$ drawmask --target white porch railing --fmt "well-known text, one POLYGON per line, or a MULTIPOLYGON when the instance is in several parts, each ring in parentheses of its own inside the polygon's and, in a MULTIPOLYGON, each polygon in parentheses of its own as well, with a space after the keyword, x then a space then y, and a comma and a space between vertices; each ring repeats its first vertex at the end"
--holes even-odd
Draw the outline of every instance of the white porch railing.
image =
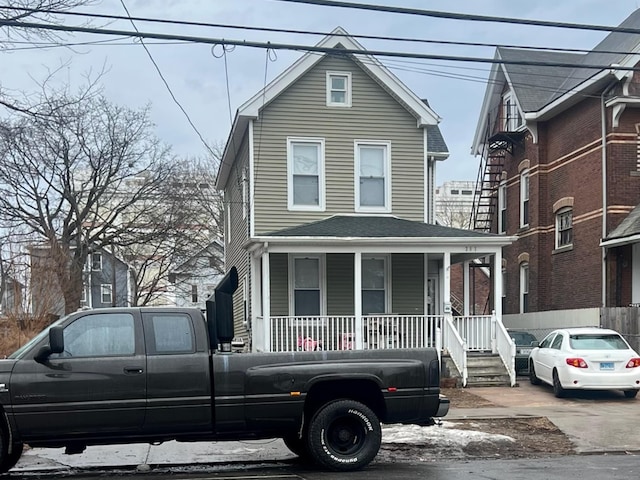
POLYGON ((448 352, 457 369, 460 373, 463 387, 466 387, 468 378, 467 357, 467 345, 459 333, 450 317, 445 317, 443 323, 443 349, 448 352))
POLYGON ((460 316, 452 317, 453 326, 459 334, 466 341, 468 351, 495 351, 492 340, 494 337, 492 330, 494 317, 491 315, 484 315, 482 316, 460 316))
POLYGON ((513 387, 516 383, 515 357, 516 351, 516 347, 515 343, 510 336, 503 323, 495 316, 494 326, 495 324, 495 342, 496 350, 503 362, 508 372, 510 379, 510 385, 513 387))
POLYGON ((361 344, 363 349, 412 348, 434 347, 441 349, 440 327, 443 316, 382 315, 362 316, 362 327, 359 333, 355 316, 270 317, 270 337, 262 340, 268 340, 270 344, 265 346, 265 350, 275 352, 306 350, 337 350, 356 349, 356 345, 361 344))

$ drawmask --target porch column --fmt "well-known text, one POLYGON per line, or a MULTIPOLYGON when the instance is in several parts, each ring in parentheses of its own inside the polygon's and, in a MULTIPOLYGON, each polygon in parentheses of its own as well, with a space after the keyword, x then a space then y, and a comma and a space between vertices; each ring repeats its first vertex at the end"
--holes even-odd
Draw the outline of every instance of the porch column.
POLYGON ((271 348, 270 301, 270 257, 269 252, 265 250, 262 255, 262 302, 263 325, 264 345, 265 351, 270 352, 271 348))
POLYGON ((470 316, 470 262, 466 260, 463 264, 463 316, 470 316))
POLYGON ((444 311, 443 313, 451 315, 452 311, 451 304, 451 288, 450 283, 451 279, 450 264, 450 252, 444 252, 443 259, 443 274, 444 272, 443 299, 444 311))
POLYGON ((494 285, 494 310, 496 315, 498 319, 501 319, 502 311, 502 287, 503 289, 502 280, 502 249, 498 248, 494 255, 494 263, 493 267, 494 271, 490 273, 493 275, 494 285))
POLYGON ((362 267, 361 256, 361 252, 354 252, 354 305, 355 327, 356 332, 355 339, 355 346, 356 350, 360 350, 364 348, 363 341, 363 332, 364 332, 362 320, 362 278, 361 265, 362 267))

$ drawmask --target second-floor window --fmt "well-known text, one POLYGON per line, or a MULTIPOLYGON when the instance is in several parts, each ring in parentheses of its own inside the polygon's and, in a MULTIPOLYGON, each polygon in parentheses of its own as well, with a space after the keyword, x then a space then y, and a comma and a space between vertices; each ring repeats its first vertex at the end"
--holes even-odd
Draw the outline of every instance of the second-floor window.
POLYGON ((529 265, 526 261, 520 264, 520 313, 527 313, 529 310, 529 265))
POLYGON ((355 183, 356 211, 363 212, 369 211, 374 212, 391 212, 390 151, 391 147, 389 142, 355 142, 356 185, 355 183))
POLYGON ((506 224, 507 204, 507 188, 506 181, 503 180, 499 185, 498 194, 498 208, 499 212, 498 221, 498 233, 505 233, 507 228, 506 224))
POLYGON ((324 194, 324 139, 316 138, 287 138, 288 167, 288 206, 290 210, 324 210, 325 205, 324 194))
POLYGON ((558 211, 556 215, 556 248, 559 248, 572 245, 572 208, 565 208, 558 211))
POLYGON ((102 254, 99 252, 95 252, 91 254, 91 269, 95 271, 101 271, 102 269, 102 254))
POLYGON ((520 227, 525 227, 529 225, 529 170, 524 170, 520 176, 520 227))

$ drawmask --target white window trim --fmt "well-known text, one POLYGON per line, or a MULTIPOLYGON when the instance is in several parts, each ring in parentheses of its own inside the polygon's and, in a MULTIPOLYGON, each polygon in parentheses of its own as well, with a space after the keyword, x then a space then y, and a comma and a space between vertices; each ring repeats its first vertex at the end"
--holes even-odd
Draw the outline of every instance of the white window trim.
POLYGON ((329 107, 350 108, 352 105, 352 76, 351 72, 327 71, 326 74, 326 105, 329 107), (331 102, 331 78, 335 76, 346 77, 346 84, 345 101, 344 103, 336 102, 331 102))
POLYGON ((295 316, 295 276, 294 261, 298 258, 315 258, 319 259, 319 278, 320 300, 320 316, 325 316, 327 311, 326 286, 326 254, 290 254, 288 257, 288 269, 289 273, 288 277, 289 289, 289 316, 295 316))
POLYGON ((112 285, 110 284, 101 284, 101 303, 104 304, 112 304, 113 302, 113 292, 112 285), (105 301, 105 295, 108 290, 109 297, 110 295, 109 301, 105 301))
POLYGON ((529 298, 530 276, 529 278, 529 262, 522 262, 519 267, 520 278, 519 299, 519 312, 524 313, 524 298, 525 292, 529 298), (526 292, 524 291, 525 277, 525 270, 527 277, 527 288, 526 292))
POLYGON ((245 172, 243 172, 242 177, 242 211, 243 219, 246 219, 247 210, 248 204, 247 177, 245 172))
MULTIPOLYGON (((392 298, 391 291, 392 286, 391 281, 391 255, 362 255, 361 262, 364 260, 373 259, 384 260, 384 278, 385 300, 385 312, 377 312, 380 313, 388 314, 392 312, 392 307, 391 302, 392 298)), ((361 290, 364 290, 365 289, 361 287, 361 290)), ((362 296, 362 291, 360 293, 362 296)))
POLYGON ((573 207, 564 207, 555 212, 555 249, 562 249, 570 247, 573 245, 573 233, 571 238, 571 242, 564 245, 560 245, 560 219, 561 215, 570 212, 572 220, 571 223, 571 230, 573 231, 573 207))
POLYGON ((230 244, 232 236, 231 235, 231 202, 229 198, 225 203, 226 203, 225 207, 225 230, 224 234, 226 239, 227 244, 230 244))
POLYGON ((520 111, 514 93, 510 91, 504 94, 502 101, 503 111, 505 114, 503 125, 506 131, 515 131, 522 127, 524 123, 523 115, 520 111), (511 103, 512 112, 508 112, 507 106, 507 102, 511 103), (518 113, 519 115, 511 117, 509 113, 518 113), (519 124, 517 116, 521 117, 519 124))
POLYGON ((287 181, 288 211, 325 211, 326 206, 325 193, 325 139, 320 137, 287 137, 287 181), (293 178, 293 150, 292 143, 307 143, 319 145, 318 168, 319 198, 319 204, 315 206, 311 205, 294 205, 293 178))
POLYGON ((498 190, 498 234, 506 233, 506 221, 503 221, 503 211, 507 211, 507 187, 506 180, 502 180, 499 185, 498 190))
POLYGON ((391 141, 366 140, 354 140, 354 189, 355 195, 354 199, 355 205, 355 211, 359 213, 392 213, 391 188, 392 181, 391 174, 391 160, 392 156, 391 149, 391 141), (386 147, 386 153, 384 169, 385 187, 384 191, 385 199, 385 205, 382 207, 364 207, 360 205, 360 168, 359 146, 382 146, 386 147))
POLYGON ((530 178, 529 171, 530 170, 526 169, 521 172, 520 177, 520 227, 523 228, 528 226, 530 221, 531 209, 529 204, 529 211, 528 209, 529 218, 525 224, 524 211, 524 205, 525 201, 530 202, 530 178), (523 188, 524 180, 526 178, 527 187, 526 190, 523 188))

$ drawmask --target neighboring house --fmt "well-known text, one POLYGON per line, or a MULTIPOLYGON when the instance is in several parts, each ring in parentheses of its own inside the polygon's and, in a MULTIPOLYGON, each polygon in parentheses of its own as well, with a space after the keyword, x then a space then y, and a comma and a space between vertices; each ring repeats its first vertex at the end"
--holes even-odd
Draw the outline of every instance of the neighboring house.
MULTIPOLYGON (((640 116, 640 78, 636 71, 640 58, 640 34, 613 32, 587 54, 524 50, 501 47, 497 49, 474 139, 473 152, 482 156, 479 179, 482 183, 481 194, 476 198, 474 226, 477 230, 517 237, 517 241, 505 248, 503 256, 504 313, 519 313, 607 307, 624 307, 640 302, 640 116), (510 61, 537 63, 533 65, 509 64, 510 61), (563 64, 567 67, 545 66, 540 63, 563 64)), ((639 9, 621 24, 623 28, 640 29, 640 13, 639 9)), ((556 315, 554 322, 561 324, 566 321, 556 315)))
POLYGON ((471 217, 474 201, 474 193, 476 189, 476 181, 448 181, 435 188, 435 215, 437 223, 441 225, 457 228, 468 229, 471 224, 471 217))
MULTIPOLYGON (((129 274, 127 264, 115 257, 108 251, 102 249, 90 253, 83 271, 83 287, 81 299, 81 306, 93 308, 129 305, 129 274)), ((46 315, 57 317, 64 315, 65 305, 61 289, 53 267, 49 249, 41 246, 34 246, 29 249, 31 262, 31 313, 37 316, 46 315)))
POLYGON ((220 241, 215 241, 176 268, 169 276, 175 298, 175 305, 179 307, 194 307, 204 309, 206 301, 212 293, 224 274, 224 244, 220 241))
MULTIPOLYGON (((217 177, 217 187, 224 190, 226 269, 237 266, 240 285, 234 297, 236 336, 245 332, 243 303, 247 305, 247 324, 253 351, 286 351, 302 349, 417 347, 437 344, 441 330, 448 350, 464 351, 463 341, 451 329, 450 266, 486 256, 501 265, 501 248, 512 240, 506 237, 435 225, 434 198, 435 165, 449 156, 434 111, 342 29, 337 29, 317 46, 335 50, 322 54, 309 52, 238 109, 217 177)), ((490 338, 490 321, 481 328, 490 338)), ((496 279, 495 292, 499 299, 501 284, 496 279)))
POLYGON ((5 315, 10 313, 14 314, 21 313, 24 307, 23 302, 24 292, 25 288, 23 284, 8 274, 3 281, 2 297, 0 299, 0 314, 5 315))
POLYGON ((83 292, 80 306, 86 306, 92 308, 130 306, 130 283, 129 268, 127 264, 105 249, 101 249, 90 253, 83 273, 83 292))

